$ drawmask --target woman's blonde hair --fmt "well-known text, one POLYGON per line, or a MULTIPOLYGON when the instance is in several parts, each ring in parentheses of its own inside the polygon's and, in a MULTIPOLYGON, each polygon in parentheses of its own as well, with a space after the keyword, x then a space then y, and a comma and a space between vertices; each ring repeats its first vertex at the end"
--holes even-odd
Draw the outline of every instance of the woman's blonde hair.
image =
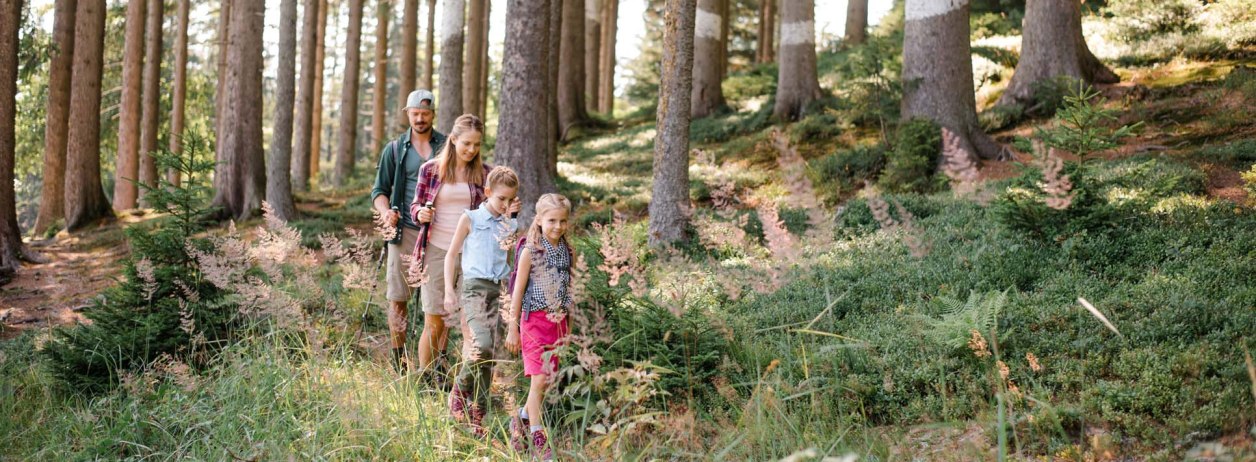
MULTIPOLYGON (((467 133, 473 131, 484 134, 484 125, 482 120, 471 114, 464 114, 456 119, 440 154, 439 167, 437 174, 442 183, 448 178, 456 177, 457 155, 456 143, 458 138, 467 133)), ((483 169, 482 152, 474 158, 467 167, 467 181, 480 187, 484 185, 485 181, 483 169)))
POLYGON ((528 243, 535 249, 540 249, 541 245, 539 239, 543 239, 540 223, 541 216, 546 213, 558 209, 562 209, 570 213, 572 206, 570 200, 561 194, 549 193, 541 196, 537 201, 535 207, 535 215, 527 234, 528 243))

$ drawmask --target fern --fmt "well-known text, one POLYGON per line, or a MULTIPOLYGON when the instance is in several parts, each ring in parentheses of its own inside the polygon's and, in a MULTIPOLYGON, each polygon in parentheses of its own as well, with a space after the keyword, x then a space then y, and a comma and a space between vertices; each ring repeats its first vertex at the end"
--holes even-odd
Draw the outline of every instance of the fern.
POLYGON ((972 291, 966 301, 943 296, 935 299, 942 307, 942 314, 940 318, 923 315, 917 315, 928 326, 924 331, 925 337, 933 343, 955 350, 965 348, 973 330, 980 332, 984 335, 990 335, 997 327, 998 318, 1007 301, 1009 289, 1001 292, 992 291, 983 293, 972 291))

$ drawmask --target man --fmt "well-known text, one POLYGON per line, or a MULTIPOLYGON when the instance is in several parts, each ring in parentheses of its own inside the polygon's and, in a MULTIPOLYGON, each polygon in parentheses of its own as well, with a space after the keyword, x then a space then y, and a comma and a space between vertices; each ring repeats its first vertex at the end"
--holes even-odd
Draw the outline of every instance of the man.
POLYGON ((386 279, 386 297, 390 303, 386 310, 393 354, 394 367, 405 373, 406 365, 403 359, 407 324, 407 302, 412 294, 406 281, 407 265, 404 258, 414 248, 420 229, 407 212, 416 190, 419 170, 423 163, 439 154, 447 137, 433 128, 435 103, 433 94, 427 90, 420 89, 409 93, 404 110, 409 123, 409 129, 397 139, 389 143, 382 151, 372 194, 372 204, 387 226, 400 228, 397 237, 388 243, 386 279))

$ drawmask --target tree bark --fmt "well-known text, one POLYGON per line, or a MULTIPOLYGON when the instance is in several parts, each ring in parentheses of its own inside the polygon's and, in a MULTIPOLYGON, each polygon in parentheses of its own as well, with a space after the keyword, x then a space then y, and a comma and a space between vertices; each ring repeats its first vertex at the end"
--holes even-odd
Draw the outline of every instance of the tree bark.
MULTIPOLYGON (((426 89, 430 91, 434 89, 433 83, 434 67, 435 45, 435 22, 436 0, 428 0, 426 37, 423 73, 420 88, 426 89)), ((457 115, 451 117, 456 120, 457 115)))
POLYGON ((217 157, 220 162, 214 176, 215 195, 213 205, 219 207, 223 216, 242 220, 251 216, 260 206, 265 194, 266 181, 262 137, 262 38, 264 7, 263 2, 239 1, 232 4, 228 26, 231 45, 228 49, 228 70, 221 83, 221 88, 225 91, 223 119, 218 136, 217 157))
POLYGON ((614 94, 614 79, 616 64, 616 43, 618 11, 618 0, 604 0, 602 25, 601 50, 599 58, 599 78, 598 111, 613 118, 614 94))
POLYGON ((121 99, 119 108, 118 141, 113 203, 113 209, 120 211, 136 208, 138 193, 137 185, 139 168, 138 161, 140 134, 142 84, 144 56, 144 41, 147 0, 135 0, 127 3, 125 24, 124 53, 123 57, 121 99))
POLYGON ((299 160, 294 166, 294 181, 298 186, 298 190, 308 191, 319 174, 320 166, 323 119, 324 93, 324 78, 326 47, 326 32, 327 18, 331 6, 328 0, 321 0, 319 5, 315 44, 314 87, 313 109, 311 118, 310 145, 308 152, 299 152, 297 156, 299 160))
POLYGON ((566 139, 571 128, 586 123, 588 119, 584 101, 584 85, 585 81, 584 56, 585 47, 583 42, 586 38, 584 31, 584 12, 585 2, 581 0, 563 0, 558 77, 558 118, 560 139, 566 139))
POLYGON ((730 0, 719 0, 719 16, 721 20, 720 44, 718 49, 720 54, 719 59, 719 75, 721 81, 727 77, 729 58, 728 52, 730 32, 730 25, 733 20, 732 16, 730 16, 731 8, 730 0))
POLYGON ((721 14, 723 0, 698 0, 695 21, 693 75, 691 101, 692 118, 702 118, 718 112, 727 105, 721 86, 722 33, 724 20, 721 14))
POLYGON ((496 163, 510 167, 516 171, 520 180, 519 194, 524 205, 521 211, 520 222, 525 227, 533 221, 535 201, 543 194, 557 191, 556 181, 549 168, 547 151, 551 137, 536 136, 549 128, 548 117, 537 117, 538 108, 546 107, 548 100, 548 82, 536 77, 547 74, 549 66, 551 32, 551 0, 508 0, 502 70, 502 87, 500 95, 500 113, 497 142, 494 153, 496 163))
MULTIPOLYGON (((415 89, 417 54, 418 16, 419 0, 404 0, 401 38, 401 56, 399 62, 400 67, 399 71, 400 79, 398 86, 398 95, 397 100, 404 104, 409 93, 415 89)), ((408 121, 404 112, 398 111, 398 121, 403 126, 408 126, 408 121)))
POLYGON ((551 0, 549 7, 549 24, 547 46, 546 76, 547 84, 547 107, 548 130, 546 154, 546 164, 552 178, 557 178, 557 163, 558 141, 560 137, 560 130, 558 104, 558 89, 560 66, 561 36, 563 17, 563 2, 576 0, 551 0))
POLYGON ((482 49, 486 38, 483 34, 484 18, 486 14, 487 0, 468 0, 469 6, 469 12, 466 18, 466 46, 462 80, 463 112, 472 113, 484 118, 484 113, 478 113, 481 104, 480 98, 483 91, 481 79, 483 62, 481 57, 482 49))
POLYGON ((309 188, 309 166, 314 135, 314 110, 316 94, 316 82, 320 81, 317 57, 319 18, 322 14, 319 0, 306 0, 303 11, 300 52, 300 73, 296 95, 293 146, 290 157, 291 165, 289 183, 294 190, 306 192, 309 188))
POLYGON ((74 47, 75 12, 77 0, 57 0, 55 5, 53 39, 55 47, 52 51, 50 64, 45 132, 44 161, 39 211, 34 226, 34 233, 39 236, 49 229, 55 221, 64 218, 64 179, 66 164, 66 149, 70 95, 70 85, 74 47))
MULTIPOLYGON (((217 53, 217 72, 216 76, 219 83, 222 82, 227 72, 227 51, 229 47, 230 40, 228 27, 230 23, 230 10, 233 0, 221 0, 218 22, 217 37, 218 42, 217 53)), ((225 91, 220 85, 215 87, 215 97, 214 130, 215 134, 221 133, 222 119, 224 112, 225 91)))
MULTIPOLYGON (((176 0, 177 6, 177 12, 175 42, 174 86, 172 90, 171 126, 169 137, 169 151, 176 156, 181 156, 183 152, 183 136, 185 112, 187 63, 188 31, 190 0, 176 0)), ((181 172, 175 169, 171 169, 166 172, 167 181, 173 185, 177 186, 181 184, 181 172)))
POLYGON ((441 35, 441 60, 439 74, 439 84, 437 128, 441 133, 449 133, 456 118, 464 113, 462 89, 463 58, 464 52, 466 4, 464 0, 443 0, 441 10, 442 14, 441 35))
POLYGON ((346 62, 342 84, 339 131, 337 137, 337 151, 331 185, 338 187, 343 186, 353 173, 356 153, 358 111, 358 94, 360 79, 360 60, 361 36, 364 0, 349 0, 349 21, 346 42, 346 62))
POLYGON ((843 42, 848 46, 862 44, 866 41, 867 31, 868 0, 848 0, 844 36, 843 42))
POLYGON ((66 157, 65 196, 66 229, 71 232, 79 230, 102 219, 112 218, 112 213, 101 183, 100 158, 100 110, 105 30, 106 0, 79 0, 76 6, 75 47, 73 59, 69 116, 69 126, 77 128, 68 132, 66 157))
MULTIPOLYGON (((159 111, 162 50, 164 10, 163 0, 148 0, 147 15, 145 59, 143 71, 143 83, 141 129, 139 156, 140 164, 138 175, 140 184, 150 188, 156 187, 158 173, 156 163, 152 153, 158 149, 158 139, 160 115, 159 111)), ((147 191, 140 187, 139 196, 141 203, 147 191)))
POLYGON ((657 112, 657 134, 654 148, 652 197, 648 209, 649 219, 648 238, 651 245, 669 244, 682 240, 689 213, 689 178, 688 174, 690 110, 693 71, 696 0, 667 0, 665 5, 663 54, 660 88, 660 97, 657 112))
POLYGON ((275 93, 275 112, 271 144, 266 165, 267 172, 266 198, 275 216, 283 221, 292 221, 296 216, 290 180, 290 173, 292 152, 293 116, 295 85, 296 62, 297 9, 296 0, 282 0, 280 6, 279 39, 277 59, 277 77, 275 93))
POLYGON ((487 108, 489 96, 489 78, 491 63, 489 56, 489 43, 491 11, 491 0, 483 0, 485 5, 485 11, 482 20, 481 32, 482 36, 481 45, 481 49, 479 55, 482 63, 479 77, 481 94, 479 100, 480 104, 478 113, 487 118, 487 108))
POLYGON ((775 59, 774 43, 776 24, 776 15, 775 0, 762 0, 759 19, 758 30, 758 40, 756 54, 756 63, 761 64, 772 63, 775 59))
POLYGON ((585 0, 584 10, 585 14, 585 28, 586 36, 584 40, 585 45, 584 54, 585 79, 584 94, 587 113, 597 112, 597 108, 601 75, 600 71, 601 33, 601 24, 603 13, 602 0, 585 0))
POLYGON ((376 153, 381 152, 388 135, 385 122, 387 98, 388 32, 390 6, 388 0, 377 0, 377 17, 374 72, 374 97, 372 105, 372 143, 371 152, 376 153))
POLYGON ((917 117, 929 119, 957 134, 965 151, 986 158, 996 158, 1002 150, 981 130, 977 122, 970 49, 969 5, 968 0, 955 0, 947 2, 934 2, 930 0, 907 0, 905 14, 903 65, 902 78, 904 93, 901 105, 903 119, 917 117))
POLYGON ((16 139, 16 105, 19 32, 22 15, 22 2, 18 0, 0 0, 0 284, 7 283, 11 276, 20 266, 23 253, 20 229, 17 222, 15 185, 16 139))
POLYGON ((1026 5, 1026 10, 1022 25, 1023 29, 1021 55, 1009 86, 1000 97, 996 105, 1032 105, 1034 89, 1036 83, 1061 76, 1088 83, 1115 83, 1120 79, 1091 53, 1082 34, 1080 4, 1073 0, 1029 0, 1026 5))
POLYGON ((807 104, 819 98, 821 94, 817 76, 815 42, 814 15, 814 0, 793 0, 782 2, 780 55, 777 90, 773 116, 779 120, 799 120, 803 115, 807 104))

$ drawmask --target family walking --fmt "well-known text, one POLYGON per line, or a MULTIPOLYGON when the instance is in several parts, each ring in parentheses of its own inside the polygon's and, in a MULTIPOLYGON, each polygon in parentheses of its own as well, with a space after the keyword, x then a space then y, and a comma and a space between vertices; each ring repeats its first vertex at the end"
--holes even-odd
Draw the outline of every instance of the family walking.
POLYGON ((558 356, 552 352, 569 332, 565 313, 574 307, 570 292, 573 252, 566 239, 571 202, 559 194, 545 194, 536 201, 534 222, 521 231, 515 217, 522 205, 517 196, 520 181, 514 171, 504 166, 493 167, 483 162, 480 151, 484 130, 482 119, 468 113, 457 118, 448 136, 433 129, 435 96, 427 89, 410 92, 404 109, 410 129, 387 145, 381 154, 371 201, 386 225, 400 230, 388 244, 386 278, 387 317, 394 366, 403 373, 413 370, 422 373, 433 386, 444 389, 448 366, 443 354, 451 327, 459 327, 463 338, 461 360, 449 393, 449 414, 479 438, 488 436, 482 423, 488 408, 493 365, 501 346, 512 354, 521 353, 530 386, 525 407, 511 411, 511 444, 517 451, 528 451, 545 461, 553 459, 542 422, 544 393, 558 367, 558 356), (423 329, 419 339, 417 364, 411 364, 404 354, 412 283, 418 291, 423 314, 423 329), (500 303, 503 290, 509 291, 509 314, 503 322, 500 303), (515 263, 512 270, 507 257, 508 249, 515 248, 515 263))

